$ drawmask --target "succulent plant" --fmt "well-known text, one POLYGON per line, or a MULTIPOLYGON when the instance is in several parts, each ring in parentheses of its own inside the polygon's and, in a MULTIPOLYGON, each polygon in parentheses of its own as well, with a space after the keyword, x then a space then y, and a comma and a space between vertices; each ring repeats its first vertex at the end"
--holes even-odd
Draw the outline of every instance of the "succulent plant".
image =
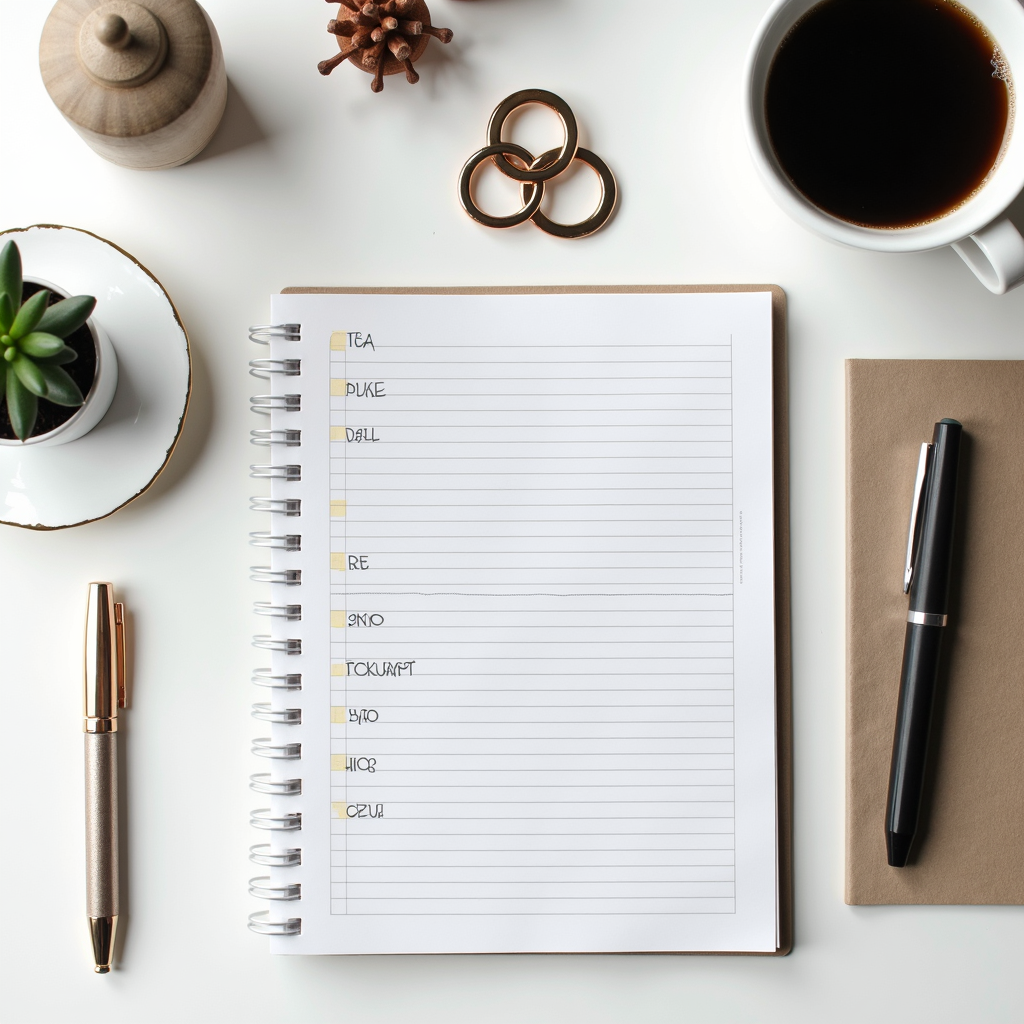
POLYGON ((16 243, 9 240, 0 253, 0 391, 6 398, 7 415, 15 435, 23 441, 30 436, 36 422, 39 398, 64 407, 79 407, 85 402, 80 389, 62 366, 77 359, 77 353, 63 341, 87 321, 97 303, 94 297, 82 295, 64 299, 49 306, 51 292, 45 289, 38 291, 22 303, 23 285, 21 257, 16 243))

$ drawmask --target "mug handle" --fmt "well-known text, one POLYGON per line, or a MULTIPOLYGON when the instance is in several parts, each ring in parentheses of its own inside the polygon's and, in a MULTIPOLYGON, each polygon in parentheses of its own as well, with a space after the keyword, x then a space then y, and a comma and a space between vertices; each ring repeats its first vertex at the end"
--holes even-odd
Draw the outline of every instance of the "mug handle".
POLYGON ((1010 220, 1003 219, 951 245, 983 284, 994 294, 1003 294, 1024 280, 1024 237, 1010 220))

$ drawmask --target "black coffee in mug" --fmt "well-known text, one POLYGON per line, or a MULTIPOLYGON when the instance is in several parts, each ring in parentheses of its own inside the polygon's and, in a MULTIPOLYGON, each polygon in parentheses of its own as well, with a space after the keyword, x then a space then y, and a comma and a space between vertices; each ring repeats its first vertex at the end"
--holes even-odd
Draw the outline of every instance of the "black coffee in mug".
POLYGON ((1013 88, 1006 62, 983 26, 964 7, 948 0, 824 0, 797 22, 776 53, 767 81, 765 114, 770 140, 779 162, 797 189, 822 210, 855 224, 878 228, 900 228, 930 222, 952 211, 976 193, 998 161, 1013 118, 1013 88))

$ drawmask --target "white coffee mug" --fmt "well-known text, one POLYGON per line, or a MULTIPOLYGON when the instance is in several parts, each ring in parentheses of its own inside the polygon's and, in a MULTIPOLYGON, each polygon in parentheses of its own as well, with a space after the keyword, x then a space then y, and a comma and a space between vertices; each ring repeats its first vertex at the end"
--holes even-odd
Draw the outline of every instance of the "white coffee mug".
MULTIPOLYGON (((1001 158, 976 195, 947 214, 928 223, 904 228, 882 229, 860 226, 833 216, 813 204, 794 185, 780 165, 769 139, 765 113, 765 97, 768 74, 777 49, 798 20, 822 0, 776 0, 762 21, 752 43, 747 62, 744 113, 748 143, 754 162, 771 195, 796 221, 828 239, 851 246, 885 252, 918 252, 951 245, 988 289, 1000 295, 1024 280, 1024 237, 1003 214, 1024 187, 1024 129, 1019 112, 1008 127, 1009 137, 1001 158)), ((1007 61, 1016 93, 1024 87, 1024 7, 1019 0, 957 0, 981 21, 1007 61)))

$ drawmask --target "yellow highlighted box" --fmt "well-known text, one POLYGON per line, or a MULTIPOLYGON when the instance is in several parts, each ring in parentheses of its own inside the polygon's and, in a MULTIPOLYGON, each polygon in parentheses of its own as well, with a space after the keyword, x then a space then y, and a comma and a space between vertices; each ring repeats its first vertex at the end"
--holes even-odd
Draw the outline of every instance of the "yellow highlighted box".
POLYGON ((332 378, 330 382, 330 393, 332 397, 344 397, 346 393, 347 379, 342 379, 332 378))
POLYGON ((344 441, 347 439, 346 432, 346 428, 343 426, 335 426, 330 428, 330 441, 344 441))
POLYGON ((345 553, 333 552, 331 554, 331 570, 345 571, 346 565, 346 558, 345 553))
POLYGON ((338 818, 347 820, 348 817, 347 812, 348 802, 333 802, 331 806, 333 814, 338 818))
POLYGON ((333 754, 330 759, 331 769, 332 772, 342 772, 347 771, 347 755, 343 754, 333 754))
POLYGON ((332 500, 330 503, 330 512, 331 518, 342 518, 346 517, 347 508, 347 504, 346 500, 332 500))
POLYGON ((346 707, 332 706, 331 709, 331 724, 345 724, 346 720, 346 707))
POLYGON ((345 610, 331 610, 331 628, 338 629, 345 628, 347 619, 345 610))
POLYGON ((331 677, 345 677, 348 675, 346 663, 332 663, 331 668, 331 677))
POLYGON ((345 351, 347 347, 347 332, 341 331, 336 331, 331 333, 330 344, 331 351, 345 351))

